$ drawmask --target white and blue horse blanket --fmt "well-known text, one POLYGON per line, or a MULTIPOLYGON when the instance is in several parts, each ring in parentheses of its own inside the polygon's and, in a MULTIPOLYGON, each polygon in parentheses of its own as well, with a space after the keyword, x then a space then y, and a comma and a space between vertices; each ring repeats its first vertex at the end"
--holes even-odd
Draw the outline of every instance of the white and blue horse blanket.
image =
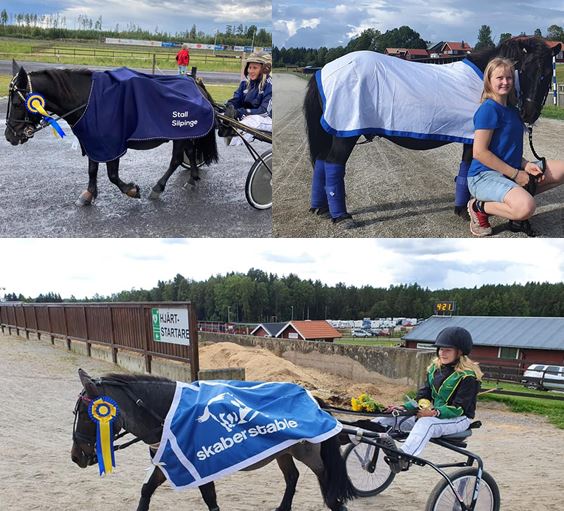
POLYGON ((345 55, 326 65, 315 74, 323 105, 322 126, 328 133, 340 137, 350 137, 360 135, 384 135, 451 142, 472 143, 474 138, 473 116, 479 106, 483 85, 483 73, 469 60, 441 65, 412 62, 370 51, 360 51, 345 55))
POLYGON ((127 143, 131 141, 174 140, 200 138, 209 133, 215 122, 213 107, 191 77, 167 75, 148 75, 124 67, 111 71, 93 72, 91 89, 86 109, 82 116, 71 128, 80 142, 83 150, 90 159, 100 163, 110 161, 123 156, 127 150, 127 143))
POLYGON ((328 413, 322 410, 309 392, 296 384, 234 381, 200 381, 189 384, 178 382, 172 404, 165 420, 161 442, 152 462, 163 471, 173 488, 182 489, 198 486, 248 467, 304 440, 314 443, 319 443, 339 433, 343 426, 328 413))

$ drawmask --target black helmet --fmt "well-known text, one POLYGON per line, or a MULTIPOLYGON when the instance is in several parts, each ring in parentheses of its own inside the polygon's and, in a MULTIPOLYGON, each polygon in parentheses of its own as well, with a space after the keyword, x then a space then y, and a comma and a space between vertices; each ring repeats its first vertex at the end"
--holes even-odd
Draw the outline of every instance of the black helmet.
POLYGON ((437 349, 440 347, 452 347, 461 350, 464 355, 468 355, 472 351, 473 341, 470 332, 464 328, 460 327, 446 327, 438 334, 435 343, 437 349))

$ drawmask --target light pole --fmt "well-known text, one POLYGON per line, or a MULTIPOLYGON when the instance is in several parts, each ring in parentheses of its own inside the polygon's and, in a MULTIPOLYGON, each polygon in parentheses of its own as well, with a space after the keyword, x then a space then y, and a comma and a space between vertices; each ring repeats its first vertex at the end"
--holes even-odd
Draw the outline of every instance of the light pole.
POLYGON ((294 312, 294 307, 295 306, 291 305, 291 320, 293 320, 294 312))
POLYGON ((227 322, 230 323, 230 308, 232 307, 228 306, 227 307, 227 322))
POLYGON ((251 52, 254 52, 254 40, 256 33, 257 28, 255 28, 255 30, 253 32, 251 48, 251 52))
POLYGON ((215 32, 214 47, 214 51, 213 49, 214 55, 215 57, 215 55, 217 40, 218 29, 216 28, 215 32))

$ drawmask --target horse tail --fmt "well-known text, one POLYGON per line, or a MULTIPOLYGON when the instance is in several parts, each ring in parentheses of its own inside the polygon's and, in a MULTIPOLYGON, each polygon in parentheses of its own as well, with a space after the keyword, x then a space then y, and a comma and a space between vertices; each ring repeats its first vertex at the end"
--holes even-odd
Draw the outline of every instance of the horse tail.
POLYGON ((321 104, 319 92, 316 79, 316 75, 313 75, 308 84, 307 90, 304 102, 303 109, 306 122, 306 128, 309 144, 310 158, 312 165, 320 154, 326 151, 331 145, 332 137, 322 127, 320 121, 323 112, 321 104))
POLYGON ((323 497, 327 506, 333 509, 336 502, 344 503, 349 500, 357 496, 353 486, 348 476, 346 466, 339 447, 338 436, 334 436, 321 443, 321 456, 324 468, 323 474, 319 479, 323 497))
POLYGON ((216 138, 215 129, 211 129, 209 133, 203 137, 194 139, 196 155, 201 157, 205 164, 209 165, 217 162, 219 157, 216 138))

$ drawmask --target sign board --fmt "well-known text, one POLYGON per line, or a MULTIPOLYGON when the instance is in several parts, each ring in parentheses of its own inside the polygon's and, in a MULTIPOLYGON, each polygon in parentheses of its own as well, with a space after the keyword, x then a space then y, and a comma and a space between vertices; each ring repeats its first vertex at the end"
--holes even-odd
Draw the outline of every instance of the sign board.
POLYGON ((452 301, 443 301, 434 303, 434 315, 453 315, 456 311, 456 302, 452 301))
POLYGON ((288 334, 288 338, 291 339, 299 339, 298 333, 292 332, 291 332, 288 334))
POLYGON ((153 340, 160 342, 165 342, 189 346, 190 345, 189 324, 189 316, 187 308, 152 308, 152 318, 153 340))

